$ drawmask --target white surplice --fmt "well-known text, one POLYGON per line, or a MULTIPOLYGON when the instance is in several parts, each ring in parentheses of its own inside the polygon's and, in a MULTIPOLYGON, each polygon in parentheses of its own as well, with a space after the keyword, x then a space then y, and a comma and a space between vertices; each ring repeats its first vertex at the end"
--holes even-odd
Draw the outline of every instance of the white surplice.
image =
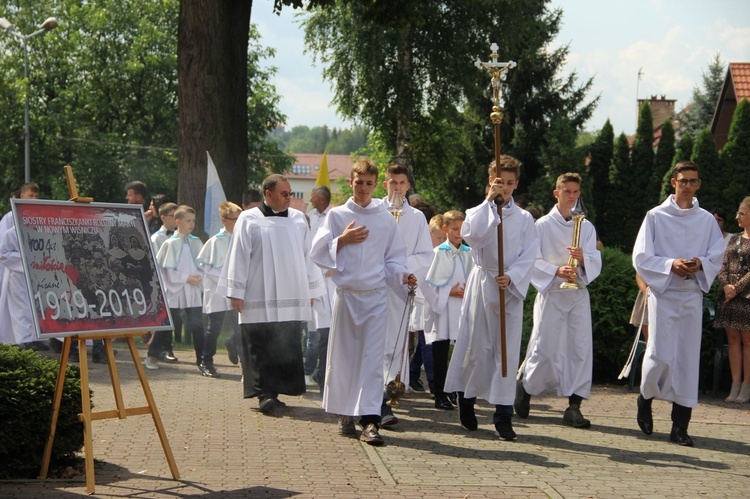
POLYGON ((157 231, 150 236, 151 243, 154 250, 154 254, 158 254, 161 247, 166 240, 171 236, 167 234, 167 230, 163 224, 157 231))
POLYGON ((471 248, 463 244, 457 248, 447 241, 434 248, 434 257, 425 279, 425 284, 422 288, 426 299, 430 301, 429 313, 432 315, 425 321, 432 326, 424 331, 426 344, 431 344, 436 341, 447 340, 455 341, 458 335, 458 330, 463 300, 457 297, 450 297, 451 288, 459 283, 465 285, 474 265, 471 255, 471 248))
POLYGON ((2 277, 2 286, 3 292, 0 298, 0 338, 0 342, 8 344, 21 344, 37 340, 33 323, 33 317, 25 274, 17 236, 14 223, 0 235, 0 262, 6 267, 2 277))
POLYGON ((467 398, 479 397, 495 405, 512 405, 515 394, 515 373, 518 368, 523 317, 523 301, 527 293, 537 252, 538 242, 533 218, 528 212, 517 207, 512 199, 502 209, 504 273, 510 277, 511 283, 505 291, 507 368, 507 376, 502 378, 501 351, 499 337, 499 290, 494 277, 498 274, 498 252, 497 229, 500 218, 495 203, 486 201, 474 208, 468 210, 461 231, 462 238, 472 247, 471 255, 475 265, 469 277, 465 291, 458 336, 448 370, 445 388, 445 392, 462 391, 467 398))
POLYGON ((224 227, 218 233, 210 238, 203 246, 197 258, 197 264, 202 273, 203 297, 203 313, 208 314, 231 310, 231 305, 229 299, 222 295, 216 293, 219 278, 227 256, 232 236, 224 227))
POLYGON ((539 249, 532 275, 532 283, 538 292, 534 306, 534 324, 527 351, 523 375, 525 390, 533 396, 548 391, 555 391, 558 396, 569 396, 575 394, 586 399, 590 396, 593 361, 593 348, 590 301, 586 286, 600 275, 602 263, 600 251, 596 248, 596 232, 593 225, 585 219, 581 224, 579 245, 584 253, 584 267, 579 267, 576 282, 584 287, 579 290, 559 289, 559 285, 566 280, 555 275, 559 267, 567 265, 569 254, 567 247, 572 245, 574 221, 566 221, 555 205, 549 213, 538 220, 536 226, 539 243, 539 249))
POLYGON ((257 206, 240 213, 233 231, 232 239, 226 262, 223 267, 216 292, 223 296, 244 300, 243 309, 239 315, 240 323, 251 324, 310 320, 310 299, 326 292, 320 270, 309 259, 305 241, 309 228, 304 214, 298 210, 289 208, 288 217, 276 216, 266 217, 257 206))
MULTIPOLYGON (((327 278, 328 269, 321 269, 324 280, 326 289, 326 293, 314 298, 312 308, 312 315, 311 320, 308 325, 308 329, 311 330, 330 328, 331 320, 331 312, 333 297, 335 293, 335 285, 329 275, 327 278)), ((332 208, 330 203, 322 213, 315 209, 308 211, 308 216, 310 220, 310 232, 308 237, 311 241, 324 222, 325 218, 332 208)))
MULTIPOLYGON (((393 380, 400 371, 402 380, 407 388, 409 385, 409 370, 408 341, 403 340, 408 337, 407 329, 409 325, 404 315, 406 308, 406 296, 392 290, 389 291, 388 320, 386 328, 385 347, 385 358, 383 368, 386 381, 393 380)), ((397 226, 406 247, 406 266, 417 278, 419 282, 423 281, 432 262, 433 256, 433 248, 427 221, 422 212, 405 203, 402 207, 397 226)), ((387 211, 390 206, 388 201, 386 197, 381 201, 387 211)))
POLYGON ((332 270, 332 278, 337 287, 333 303, 333 315, 330 332, 323 406, 326 412, 347 416, 379 415, 383 398, 384 382, 383 365, 388 305, 388 287, 404 294, 403 275, 409 273, 406 267, 406 249, 394 219, 379 200, 374 200, 366 207, 360 207, 350 198, 345 204, 330 211, 312 243, 311 257, 316 264, 332 270), (367 228, 369 235, 364 242, 339 247, 339 237, 352 221, 367 228))
POLYGON ((172 309, 184 309, 202 306, 202 289, 200 285, 192 285, 187 282, 189 276, 202 274, 197 265, 197 258, 203 245, 199 238, 191 234, 185 235, 176 232, 163 243, 157 255, 157 261, 162 273, 168 307, 172 309))
POLYGON ((639 231, 633 250, 633 265, 650 288, 648 304, 649 337, 642 367, 641 394, 647 399, 655 397, 689 407, 697 407, 702 319, 703 293, 708 291, 722 264, 724 244, 722 234, 712 215, 701 208, 694 197, 692 208, 680 209, 672 195, 661 204, 648 212, 639 231), (691 259, 695 257, 701 260, 701 269, 688 280, 675 274, 670 269, 675 258, 691 259))

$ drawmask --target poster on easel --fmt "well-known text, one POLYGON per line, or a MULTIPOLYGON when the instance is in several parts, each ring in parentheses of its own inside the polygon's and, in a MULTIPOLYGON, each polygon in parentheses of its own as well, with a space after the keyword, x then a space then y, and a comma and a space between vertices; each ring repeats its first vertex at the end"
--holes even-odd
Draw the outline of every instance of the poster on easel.
POLYGON ((143 210, 139 205, 12 199, 12 209, 20 251, 25 271, 36 334, 39 339, 112 332, 172 330, 171 319, 163 290, 162 281, 151 244, 143 210))

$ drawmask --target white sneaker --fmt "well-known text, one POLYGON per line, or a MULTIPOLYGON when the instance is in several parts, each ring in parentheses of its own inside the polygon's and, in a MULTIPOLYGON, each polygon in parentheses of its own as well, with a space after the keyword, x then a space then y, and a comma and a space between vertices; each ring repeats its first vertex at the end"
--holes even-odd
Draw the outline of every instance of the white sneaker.
POLYGON ((146 357, 146 359, 144 363, 146 368, 150 370, 158 370, 159 368, 158 359, 155 357, 146 357))
POLYGON ((305 380, 306 386, 314 387, 319 385, 312 379, 312 375, 305 375, 305 380))

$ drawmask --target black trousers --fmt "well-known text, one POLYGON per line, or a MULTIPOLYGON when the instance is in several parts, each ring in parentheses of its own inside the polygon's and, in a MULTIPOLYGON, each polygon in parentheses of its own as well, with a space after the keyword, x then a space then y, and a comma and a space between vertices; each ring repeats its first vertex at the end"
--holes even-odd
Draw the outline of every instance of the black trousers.
POLYGON ((174 318, 184 312, 184 322, 186 330, 186 339, 189 331, 196 356, 196 364, 200 365, 202 361, 205 334, 203 328, 202 307, 191 307, 183 309, 174 309, 170 308, 170 312, 173 318, 173 322, 177 322, 174 318))
POLYGON ((248 398, 282 394, 291 395, 299 395, 305 393, 305 385, 302 348, 301 344, 303 324, 300 320, 285 322, 242 324, 242 338, 240 354, 244 379, 243 383, 244 397, 248 398))
POLYGON ((434 375, 434 389, 436 398, 445 396, 444 388, 448 369, 448 356, 450 343, 449 339, 432 342, 433 369, 434 375))

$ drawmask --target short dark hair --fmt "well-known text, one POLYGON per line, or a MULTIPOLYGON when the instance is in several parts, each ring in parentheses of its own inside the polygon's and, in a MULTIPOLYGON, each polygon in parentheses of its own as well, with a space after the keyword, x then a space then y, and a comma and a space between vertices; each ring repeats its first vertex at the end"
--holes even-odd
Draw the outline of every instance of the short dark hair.
POLYGON ((125 191, 132 190, 136 195, 140 195, 144 201, 147 199, 147 188, 146 184, 137 180, 129 182, 125 185, 125 191))
POLYGON ((33 182, 27 182, 29 183, 24 183, 19 190, 19 195, 25 192, 30 191, 38 194, 40 189, 39 188, 38 184, 37 184, 33 182))
POLYGON ((264 195, 266 191, 274 191, 277 183, 280 182, 289 181, 286 177, 280 174, 272 174, 265 178, 262 184, 262 188, 264 195))
POLYGON ((673 171, 672 178, 676 179, 678 174, 687 171, 695 171, 698 175, 700 179, 700 174, 699 170, 698 165, 690 161, 681 161, 676 164, 673 171))
POLYGON ((153 196, 151 200, 154 206, 154 208, 157 212, 158 213, 159 208, 164 204, 170 201, 169 197, 165 194, 157 194, 153 196))
POLYGON ((246 190, 243 194, 242 199, 242 205, 245 206, 249 205, 251 203, 260 203, 263 198, 262 194, 259 190, 252 188, 246 190))
POLYGON ((386 172, 386 176, 400 175, 404 175, 409 176, 409 170, 407 166, 400 163, 391 163, 387 168, 386 172))
POLYGON ((415 209, 421 212, 425 217, 428 223, 436 214, 434 207, 425 201, 426 202, 420 202, 410 205, 415 209))
POLYGON ((330 203, 331 195, 330 189, 326 186, 325 185, 321 185, 319 186, 315 186, 312 190, 312 192, 323 198, 328 203, 330 203))

